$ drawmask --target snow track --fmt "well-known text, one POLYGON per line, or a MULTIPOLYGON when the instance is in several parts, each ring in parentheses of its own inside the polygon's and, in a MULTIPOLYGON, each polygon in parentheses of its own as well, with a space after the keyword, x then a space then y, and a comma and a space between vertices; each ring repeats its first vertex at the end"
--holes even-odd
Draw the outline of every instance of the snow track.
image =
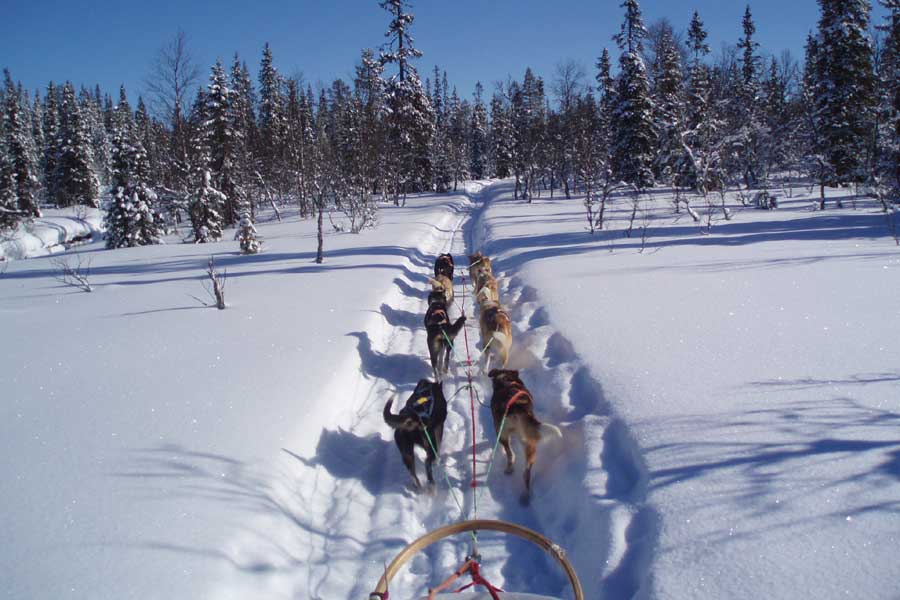
MULTIPOLYGON (((634 597, 644 581, 656 531, 655 513, 644 505, 646 473, 626 426, 611 416, 600 385, 594 380, 569 341, 553 330, 537 290, 521 284, 512 273, 497 273, 503 302, 514 322, 513 347, 509 368, 517 368, 536 399, 536 411, 541 419, 560 426, 564 439, 542 442, 533 475, 533 495, 529 506, 521 505, 523 452, 518 447, 515 475, 505 476, 503 451, 498 449, 492 473, 486 474, 495 437, 489 407, 476 404, 477 489, 470 488, 472 433, 470 397, 461 387, 466 382, 464 336, 460 333, 454 357, 455 369, 443 384, 449 403, 440 465, 435 467, 435 493, 414 493, 391 436, 380 415, 385 401, 396 392, 395 412, 421 377, 430 377, 422 318, 434 256, 450 250, 462 268, 469 252, 481 246, 480 212, 495 194, 509 192, 505 184, 495 184, 474 195, 463 212, 447 211, 407 259, 407 265, 364 330, 346 332, 356 339, 358 353, 336 369, 335 385, 310 402, 332 406, 315 441, 309 438, 317 423, 306 423, 295 444, 285 448, 277 472, 252 477, 247 473, 235 474, 250 505, 263 506, 224 552, 230 562, 214 598, 258 597, 326 599, 367 597, 388 562, 406 543, 433 529, 466 518, 500 518, 538 530, 563 546, 579 573, 588 599, 634 597)), ((569 598, 572 593, 562 572, 540 551, 516 539, 485 533, 478 537, 487 579, 504 588, 569 598)), ((393 598, 420 597, 459 566, 470 546, 468 536, 435 544, 399 573, 390 587, 393 598)), ((464 300, 471 353, 477 359, 478 328, 470 288, 463 293, 458 269, 454 320, 464 300)), ((490 397, 490 381, 473 368, 478 394, 486 406, 490 397)), ((424 482, 423 452, 417 451, 420 479, 424 482)))

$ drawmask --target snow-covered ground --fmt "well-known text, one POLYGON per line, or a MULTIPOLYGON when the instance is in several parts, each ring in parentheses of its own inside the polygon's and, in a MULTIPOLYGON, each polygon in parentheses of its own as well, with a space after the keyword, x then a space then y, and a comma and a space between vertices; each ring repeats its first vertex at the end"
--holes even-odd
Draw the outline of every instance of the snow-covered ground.
MULTIPOLYGON (((325 264, 314 264, 315 223, 291 219, 257 224, 266 246, 260 256, 239 256, 236 242, 104 251, 100 241, 74 250, 90 265, 93 294, 59 284, 47 257, 11 262, 0 280, 0 390, 1 503, 0 588, 11 598, 362 598, 372 589, 387 561, 408 542, 430 529, 467 517, 504 518, 539 530, 563 545, 579 572, 588 598, 898 597, 900 565, 893 557, 900 537, 900 276, 900 255, 879 212, 867 200, 854 209, 813 212, 805 198, 784 199, 778 211, 736 209, 733 221, 717 221, 707 236, 684 215, 676 219, 660 191, 645 218, 646 240, 621 236, 630 208, 621 200, 608 230, 590 236, 578 200, 513 201, 509 182, 467 184, 466 193, 411 197, 406 207, 384 207, 377 231, 327 236, 325 264), (476 405, 476 489, 471 491, 472 406, 464 390, 451 399, 435 495, 415 495, 380 411, 393 392, 403 399, 429 370, 422 319, 433 256, 451 250, 460 266, 473 248, 491 254, 514 325, 514 366, 535 394, 539 416, 562 427, 564 440, 545 442, 538 453, 531 506, 520 505, 521 467, 509 478, 498 463, 487 477, 493 434, 488 409, 476 405), (228 274, 225 312, 199 305, 209 253, 228 274)), ((479 538, 487 579, 508 589, 570 597, 563 575, 549 559, 522 543, 485 533, 479 538)), ((467 537, 436 545, 399 574, 391 597, 414 597, 451 574, 468 550, 467 537)), ((449 398, 466 380, 460 365, 443 387, 449 398)), ((478 334, 474 317, 466 331, 473 351, 478 334)), ((458 309, 473 309, 460 284, 458 309)), ((476 376, 482 399, 488 382, 476 376)))

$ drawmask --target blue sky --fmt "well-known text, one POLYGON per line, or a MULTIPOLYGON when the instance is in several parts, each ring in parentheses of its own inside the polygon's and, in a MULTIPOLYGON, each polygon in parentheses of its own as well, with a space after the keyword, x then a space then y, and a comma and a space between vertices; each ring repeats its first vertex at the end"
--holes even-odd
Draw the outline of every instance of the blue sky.
MULTIPOLYGON (((208 1, 160 0, 150 3, 97 0, 82 4, 64 0, 12 0, 4 9, 0 29, 0 67, 7 66, 28 89, 43 88, 50 79, 100 87, 113 94, 123 82, 132 98, 139 94, 156 50, 180 27, 188 34, 191 46, 203 70, 203 79, 218 55, 228 63, 236 50, 256 75, 264 42, 271 44, 277 69, 288 75, 301 73, 314 85, 339 77, 350 78, 362 48, 381 45, 388 18, 375 0, 208 1)), ((527 65, 549 81, 558 62, 570 58, 583 63, 592 78, 594 62, 605 45, 615 54, 611 39, 622 21, 621 0, 419 0, 414 2, 416 46, 426 55, 416 64, 423 76, 438 63, 463 94, 470 94, 479 79, 488 93, 509 74, 519 78, 527 65)), ((819 14, 816 0, 757 0, 750 3, 763 52, 776 55, 788 48, 800 59, 807 31, 814 28, 819 14)), ((695 8, 699 11, 709 31, 714 52, 724 42, 735 42, 741 35, 740 23, 746 1, 698 0, 691 2, 643 0, 641 4, 646 23, 667 16, 678 30, 685 29, 695 8)))

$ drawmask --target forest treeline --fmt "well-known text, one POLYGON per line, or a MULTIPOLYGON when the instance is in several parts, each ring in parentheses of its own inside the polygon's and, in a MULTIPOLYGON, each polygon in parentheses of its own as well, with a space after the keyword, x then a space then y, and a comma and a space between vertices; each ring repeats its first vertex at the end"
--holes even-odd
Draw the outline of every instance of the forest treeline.
POLYGON ((825 209, 824 186, 859 186, 880 200, 885 211, 900 188, 900 0, 879 0, 888 13, 884 22, 872 24, 869 0, 819 0, 820 20, 806 41, 802 62, 785 52, 775 57, 759 48, 752 11, 748 5, 733 44, 712 55, 701 15, 695 12, 683 33, 664 18, 645 27, 638 0, 623 1, 624 21, 611 49, 601 48, 591 74, 573 61, 560 63, 548 82, 527 68, 523 77, 495 83, 489 99, 480 83, 471 98, 461 97, 438 66, 423 75, 414 65, 421 56, 411 35, 414 18, 405 0, 381 0, 389 19, 386 45, 362 51, 351 82, 339 79, 319 89, 277 71, 271 47, 264 47, 255 79, 241 56, 212 66, 205 84, 182 32, 160 49, 147 80, 148 97, 131 106, 124 86, 114 97, 100 90, 50 82, 45 89, 28 92, 6 70, 0 97, 0 228, 9 229, 41 214, 41 207, 104 206, 108 248, 155 243, 177 219, 190 219, 193 242, 220 240, 224 229, 254 216, 259 205, 296 206, 302 215, 319 217, 336 210, 345 214, 353 232, 375 223, 377 199, 401 203, 408 192, 452 190, 466 178, 515 177, 517 198, 529 199, 544 193, 583 197, 600 229, 607 202, 617 190, 643 191, 662 184, 675 190, 676 207, 714 192, 765 189, 781 176, 801 176, 820 185, 825 209))

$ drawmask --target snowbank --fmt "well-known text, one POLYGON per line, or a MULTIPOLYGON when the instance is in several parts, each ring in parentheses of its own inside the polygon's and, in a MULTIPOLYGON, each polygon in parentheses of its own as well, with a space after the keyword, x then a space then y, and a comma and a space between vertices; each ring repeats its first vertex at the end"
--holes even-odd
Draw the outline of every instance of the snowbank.
POLYGON ((43 216, 20 224, 17 230, 4 234, 0 241, 0 260, 15 260, 52 254, 64 251, 74 244, 89 241, 92 236, 100 232, 102 218, 99 209, 46 209, 43 216))

